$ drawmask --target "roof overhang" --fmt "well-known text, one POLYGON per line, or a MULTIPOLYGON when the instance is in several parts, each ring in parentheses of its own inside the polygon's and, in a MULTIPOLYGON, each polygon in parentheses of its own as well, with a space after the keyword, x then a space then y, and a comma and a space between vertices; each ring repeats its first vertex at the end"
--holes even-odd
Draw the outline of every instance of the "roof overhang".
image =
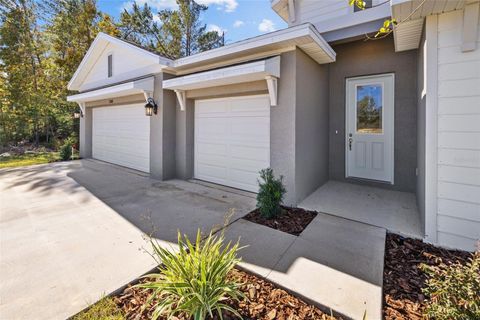
POLYGON ((247 82, 260 80, 264 80, 266 76, 280 77, 280 56, 268 59, 214 70, 202 72, 166 80, 163 81, 163 89, 180 90, 189 90, 205 88, 214 86, 225 85, 247 82))
POLYGON ((150 78, 141 79, 108 87, 91 91, 78 94, 67 97, 67 101, 72 102, 76 102, 81 106, 88 102, 99 100, 109 99, 132 95, 137 94, 144 94, 146 99, 147 98, 152 95, 154 88, 154 77, 148 77, 150 78))
POLYGON ((289 9, 289 0, 271 0, 271 7, 285 22, 289 22, 290 18, 289 9))
POLYGON ((271 105, 274 106, 277 104, 277 80, 280 76, 280 55, 269 59, 212 70, 166 80, 163 81, 163 88, 173 90, 176 92, 178 100, 181 110, 185 110, 186 102, 186 96, 185 91, 190 90, 241 83, 263 80, 267 81, 267 87, 269 92, 271 105))
POLYGON ((397 52, 406 50, 417 49, 419 46, 423 30, 424 18, 430 15, 440 14, 456 10, 464 10, 465 8, 478 3, 479 0, 466 0, 430 1, 406 0, 391 0, 391 8, 392 16, 399 24, 394 29, 394 35, 395 49, 397 52))
POLYGON ((297 47, 301 49, 319 64, 330 63, 335 61, 336 53, 318 32, 312 24, 307 23, 266 34, 234 43, 218 48, 175 60, 171 68, 166 69, 173 73, 179 75, 206 70, 267 57, 283 52, 293 50, 297 47))
POLYGON ((133 50, 139 55, 139 58, 152 62, 152 64, 159 64, 166 67, 172 65, 172 60, 163 57, 146 50, 127 42, 109 35, 100 32, 94 40, 68 84, 67 88, 70 90, 79 90, 83 81, 90 71, 92 67, 96 62, 109 43, 111 43, 133 50))

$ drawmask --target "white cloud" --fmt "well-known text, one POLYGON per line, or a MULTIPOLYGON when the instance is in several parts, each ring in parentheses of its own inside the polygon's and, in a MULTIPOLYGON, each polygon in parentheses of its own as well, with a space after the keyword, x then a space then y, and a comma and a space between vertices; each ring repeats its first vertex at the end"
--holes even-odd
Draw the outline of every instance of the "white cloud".
POLYGON ((244 25, 245 24, 244 22, 240 20, 236 20, 233 24, 234 29, 235 28, 238 28, 244 25))
POLYGON ((197 3, 206 5, 208 6, 213 5, 217 5, 218 7, 226 12, 233 12, 237 8, 238 4, 237 0, 197 0, 197 3))
POLYGON ((258 26, 258 30, 262 32, 271 32, 276 30, 275 27, 275 25, 271 20, 267 19, 263 19, 261 23, 258 26))
POLYGON ((122 8, 122 12, 124 8, 125 9, 130 10, 132 7, 133 2, 136 2, 139 6, 143 6, 145 3, 147 4, 154 9, 158 10, 169 9, 175 9, 179 8, 175 0, 137 0, 135 1, 128 1, 123 3, 122 8))
POLYGON ((222 34, 222 33, 227 31, 227 29, 224 29, 218 26, 219 25, 212 24, 208 24, 206 30, 206 31, 210 32, 211 31, 216 31, 217 33, 222 34))

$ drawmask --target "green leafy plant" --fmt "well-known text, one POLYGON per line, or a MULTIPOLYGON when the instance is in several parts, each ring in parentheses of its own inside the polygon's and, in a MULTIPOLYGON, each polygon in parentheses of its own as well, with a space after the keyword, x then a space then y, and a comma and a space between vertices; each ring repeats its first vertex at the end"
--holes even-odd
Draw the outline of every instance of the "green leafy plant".
POLYGON ((152 303, 156 304, 152 317, 154 320, 163 315, 169 319, 177 316, 203 320, 216 314, 222 319, 222 310, 227 310, 239 317, 239 313, 224 302, 228 299, 237 301, 244 296, 240 290, 240 284, 227 277, 228 274, 240 260, 236 255, 239 249, 239 243, 231 244, 231 241, 224 245, 224 235, 216 236, 211 233, 203 242, 199 230, 194 244, 186 236, 182 236, 179 232, 178 237, 179 252, 161 247, 157 241, 151 240, 153 251, 153 256, 159 264, 159 272, 145 276, 146 279, 154 279, 137 286, 152 289, 153 292, 146 303, 145 308, 152 303))
POLYGON ((458 263, 446 265, 442 263, 438 266, 432 266, 422 265, 422 270, 428 274, 429 278, 426 282, 426 286, 423 290, 428 297, 425 315, 430 318, 441 320, 465 320, 480 319, 480 249, 473 255, 465 265, 458 263))
POLYGON ((64 161, 71 160, 72 154, 72 148, 73 144, 71 140, 70 139, 66 139, 64 143, 60 149, 59 156, 60 154, 60 159, 64 161))
POLYGON ((259 186, 259 191, 257 195, 257 207, 259 210, 261 215, 266 218, 269 219, 273 218, 279 215, 282 211, 281 204, 283 200, 286 190, 283 184, 283 175, 276 179, 271 168, 267 168, 260 171, 260 177, 262 181, 258 180, 259 186))

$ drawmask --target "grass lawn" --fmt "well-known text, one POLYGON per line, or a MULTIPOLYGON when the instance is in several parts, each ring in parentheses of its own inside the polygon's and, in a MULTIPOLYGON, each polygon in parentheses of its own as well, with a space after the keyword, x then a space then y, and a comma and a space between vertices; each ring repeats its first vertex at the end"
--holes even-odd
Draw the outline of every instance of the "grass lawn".
POLYGON ((26 166, 38 164, 42 164, 57 161, 59 160, 59 156, 58 152, 43 152, 41 153, 28 153, 21 155, 14 155, 7 157, 0 157, 0 168, 6 168, 26 166))
POLYGON ((124 320, 125 318, 124 312, 116 305, 112 298, 107 297, 102 299, 87 310, 73 317, 73 320, 124 320))

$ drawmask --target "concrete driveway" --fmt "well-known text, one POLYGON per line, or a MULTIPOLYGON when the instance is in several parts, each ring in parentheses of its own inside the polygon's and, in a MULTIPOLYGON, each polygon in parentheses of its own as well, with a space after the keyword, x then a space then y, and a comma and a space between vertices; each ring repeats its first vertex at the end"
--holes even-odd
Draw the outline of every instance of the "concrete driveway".
POLYGON ((152 259, 145 251, 148 245, 142 236, 146 233, 167 242, 175 242, 178 228, 192 237, 199 227, 206 232, 218 225, 222 225, 229 208, 235 208, 234 220, 249 211, 255 206, 255 200, 247 193, 235 193, 225 190, 183 181, 160 182, 134 171, 92 160, 83 160, 13 169, 0 170, 0 319, 63 319, 74 314, 103 295, 107 294, 151 269, 154 265, 152 259))

